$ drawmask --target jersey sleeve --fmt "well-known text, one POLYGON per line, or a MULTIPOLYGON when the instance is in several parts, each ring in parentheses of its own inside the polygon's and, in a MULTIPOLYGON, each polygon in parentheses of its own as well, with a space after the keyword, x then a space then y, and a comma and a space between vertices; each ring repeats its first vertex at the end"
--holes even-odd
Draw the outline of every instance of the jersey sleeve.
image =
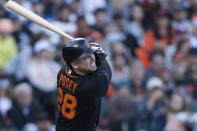
POLYGON ((96 72, 92 74, 94 75, 91 76, 92 81, 91 79, 92 83, 93 81, 94 86, 93 90, 94 96, 99 97, 101 97, 105 95, 107 91, 111 78, 112 72, 111 74, 111 69, 104 55, 102 54, 96 54, 97 64, 98 67, 96 72))
POLYGON ((91 92, 94 97, 99 98, 105 95, 107 91, 109 85, 109 81, 107 77, 102 74, 98 73, 95 73, 94 76, 93 74, 89 80, 89 82, 91 82, 90 86, 91 84, 93 88, 91 88, 92 91, 91 92))

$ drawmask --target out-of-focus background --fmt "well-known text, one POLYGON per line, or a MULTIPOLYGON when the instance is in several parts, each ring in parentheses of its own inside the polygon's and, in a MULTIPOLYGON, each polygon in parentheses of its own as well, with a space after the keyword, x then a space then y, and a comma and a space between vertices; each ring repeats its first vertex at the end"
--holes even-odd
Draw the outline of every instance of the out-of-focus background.
MULTIPOLYGON (((107 94, 103 100, 100 120, 98 126, 98 131, 197 131, 197 0, 14 0, 19 4, 41 16, 54 25, 61 29, 75 38, 80 37, 86 38, 91 42, 99 42, 108 55, 108 59, 112 68, 113 76, 107 94)), ((65 44, 67 40, 50 31, 47 30, 5 8, 6 0, 0 0, 0 131, 54 131, 55 124, 57 119, 57 109, 56 100, 57 94, 56 79, 57 73, 64 64, 61 55, 61 47, 65 44)))

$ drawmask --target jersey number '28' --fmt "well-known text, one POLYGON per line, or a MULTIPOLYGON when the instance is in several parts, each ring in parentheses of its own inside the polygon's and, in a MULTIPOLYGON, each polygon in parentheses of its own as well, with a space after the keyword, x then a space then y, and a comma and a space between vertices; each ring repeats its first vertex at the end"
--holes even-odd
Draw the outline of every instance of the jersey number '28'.
POLYGON ((68 119, 73 119, 75 117, 76 111, 75 109, 77 105, 77 101, 76 97, 71 95, 68 93, 66 93, 63 97, 63 92, 62 88, 58 87, 58 108, 59 112, 62 112, 62 115, 68 119), (62 104, 62 106, 59 105, 62 104))

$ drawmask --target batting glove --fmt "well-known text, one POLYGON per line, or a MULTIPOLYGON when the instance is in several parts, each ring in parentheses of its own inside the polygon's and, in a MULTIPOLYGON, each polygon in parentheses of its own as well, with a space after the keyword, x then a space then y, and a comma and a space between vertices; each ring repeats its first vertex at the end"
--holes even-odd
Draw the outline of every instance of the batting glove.
POLYGON ((100 44, 96 43, 90 43, 91 48, 94 53, 102 54, 106 55, 106 54, 102 48, 100 44))

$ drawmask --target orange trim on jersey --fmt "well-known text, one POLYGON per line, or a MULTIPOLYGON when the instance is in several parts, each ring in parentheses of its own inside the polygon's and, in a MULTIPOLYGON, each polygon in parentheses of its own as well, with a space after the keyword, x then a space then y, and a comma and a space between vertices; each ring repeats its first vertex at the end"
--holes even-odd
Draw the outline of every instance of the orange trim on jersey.
POLYGON ((65 71, 68 76, 72 78, 76 78, 78 76, 73 76, 68 73, 68 66, 65 70, 65 71))
POLYGON ((106 80, 110 81, 109 77, 104 73, 101 73, 108 79, 106 80))

